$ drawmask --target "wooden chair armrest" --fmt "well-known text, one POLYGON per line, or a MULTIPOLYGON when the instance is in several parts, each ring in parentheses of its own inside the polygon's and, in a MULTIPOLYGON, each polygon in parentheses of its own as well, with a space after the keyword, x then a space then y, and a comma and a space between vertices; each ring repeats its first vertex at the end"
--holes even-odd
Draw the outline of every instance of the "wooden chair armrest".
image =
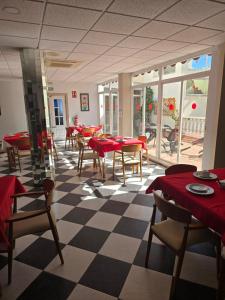
POLYGON ((35 211, 32 213, 26 216, 20 216, 20 213, 18 213, 14 215, 13 215, 4 222, 6 222, 10 224, 10 223, 14 223, 15 222, 24 220, 38 216, 43 214, 47 212, 49 210, 47 209, 43 209, 41 210, 35 211))
POLYGON ((195 224, 190 224, 189 226, 189 230, 196 230, 203 229, 207 229, 208 227, 200 223, 199 224, 197 223, 195 224))
POLYGON ((11 198, 14 198, 25 197, 33 196, 38 195, 36 196, 44 195, 44 191, 37 191, 35 192, 28 192, 20 193, 12 195, 11 194, 11 198))

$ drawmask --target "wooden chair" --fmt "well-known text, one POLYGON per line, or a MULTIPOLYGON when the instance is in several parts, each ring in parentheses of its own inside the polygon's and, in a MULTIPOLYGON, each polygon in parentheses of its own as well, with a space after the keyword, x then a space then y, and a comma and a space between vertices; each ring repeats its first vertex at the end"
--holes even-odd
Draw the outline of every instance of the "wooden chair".
POLYGON ((96 161, 97 162, 98 160, 98 163, 101 176, 102 174, 100 160, 98 153, 94 151, 86 151, 84 143, 80 140, 78 140, 79 155, 78 158, 78 168, 79 176, 81 176, 82 166, 84 160, 93 160, 93 166, 94 168, 97 167, 96 161))
POLYGON ((16 169, 16 159, 14 147, 8 147, 6 148, 8 161, 9 168, 10 170, 15 169, 16 169))
POLYGON ((220 258, 219 274, 218 279, 218 287, 217 296, 216 300, 224 300, 225 298, 225 247, 223 247, 222 252, 220 258))
POLYGON ((73 134, 73 130, 74 132, 73 128, 69 127, 66 127, 66 131, 65 144, 65 150, 67 146, 67 142, 69 142, 68 150, 69 149, 71 145, 72 148, 73 149, 75 141, 76 141, 76 137, 73 134))
POLYGON ((144 149, 146 152, 147 164, 149 164, 149 155, 148 150, 147 137, 144 135, 139 135, 138 138, 138 140, 143 141, 141 142, 145 143, 146 147, 146 149, 144 149))
POLYGON ((93 137, 93 136, 95 132, 95 128, 89 127, 91 128, 86 127, 88 128, 83 128, 82 131, 82 135, 85 137, 93 137))
MULTIPOLYGON (((118 159, 122 164, 123 175, 124 183, 125 185, 125 169, 127 166, 131 166, 134 173, 134 169, 135 165, 137 168, 137 173, 140 166, 140 178, 142 182, 142 145, 140 144, 135 144, 133 145, 126 145, 122 146, 121 152, 121 158, 118 158, 118 159)), ((113 175, 114 173, 115 163, 115 159, 114 161, 113 166, 113 175)), ((114 154, 115 156, 115 151, 114 154)), ((120 152, 118 152, 119 153, 120 155, 120 152)))
POLYGON ((42 135, 42 142, 44 153, 48 153, 48 149, 49 151, 50 149, 51 155, 54 155, 58 161, 58 155, 54 139, 54 132, 49 132, 51 133, 42 135), (52 154, 52 150, 53 148, 53 152, 52 154), (50 144, 49 142, 50 140, 50 144))
POLYGON ((193 165, 185 164, 176 164, 174 165, 173 165, 169 167, 165 170, 165 175, 169 175, 188 172, 193 172, 197 171, 197 167, 193 165))
POLYGON ((100 133, 98 137, 101 138, 110 138, 113 136, 109 133, 101 133, 101 135, 100 133))
POLYGON ((151 221, 146 255, 145 266, 147 269, 153 234, 175 252, 178 258, 175 274, 172 279, 172 282, 170 292, 170 300, 171 300, 175 292, 176 285, 180 275, 181 270, 186 247, 211 240, 214 238, 212 232, 208 229, 204 227, 201 223, 196 220, 193 220, 191 213, 187 210, 181 207, 177 206, 172 203, 167 201, 161 196, 155 192, 154 193, 155 203, 153 207, 153 211, 151 221), (170 219, 157 223, 155 223, 156 213, 157 208, 164 215, 170 219))
POLYGON ((31 153, 30 148, 31 150, 30 138, 28 137, 25 137, 18 139, 17 144, 15 148, 15 156, 18 162, 19 168, 21 173, 21 160, 24 156, 25 157, 31 156, 31 153))
POLYGON ((48 178, 43 181, 43 190, 34 192, 27 192, 13 195, 12 197, 14 200, 13 215, 5 221, 9 224, 8 233, 9 241, 10 245, 8 251, 8 283, 11 283, 12 272, 13 250, 14 241, 18 238, 24 236, 48 230, 51 230, 62 265, 64 262, 59 243, 59 239, 54 215, 51 209, 53 198, 54 182, 48 178), (45 201, 42 209, 40 209, 33 211, 17 212, 17 198, 34 196, 38 197, 43 194, 45 197, 45 201))

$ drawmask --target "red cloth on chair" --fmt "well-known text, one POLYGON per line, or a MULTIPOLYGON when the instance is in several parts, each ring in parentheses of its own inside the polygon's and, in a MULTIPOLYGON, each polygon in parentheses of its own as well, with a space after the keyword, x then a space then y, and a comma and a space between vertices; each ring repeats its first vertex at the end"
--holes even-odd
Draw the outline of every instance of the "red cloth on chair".
POLYGON ((145 144, 141 141, 135 138, 128 139, 124 139, 124 141, 122 142, 118 142, 117 139, 123 138, 121 137, 122 136, 118 137, 107 139, 104 141, 102 141, 98 138, 91 138, 88 144, 94 151, 98 152, 100 157, 104 157, 105 156, 105 152, 108 152, 121 150, 123 145, 130 145, 137 144, 141 144, 143 149, 145 146, 145 144))
POLYGON ((7 245, 7 234, 6 236, 7 223, 4 221, 11 216, 12 210, 12 205, 13 199, 10 197, 14 194, 18 193, 22 193, 26 191, 25 189, 16 176, 3 176, 5 177, 0 177, 0 243, 6 243, 7 245))
MULTIPOLYGON (((217 181, 213 180, 202 180, 194 177, 192 173, 180 173, 180 174, 157 177, 151 184, 146 191, 146 193, 150 193, 154 190, 161 190, 165 193, 172 199, 173 199, 180 205, 184 207, 190 211, 193 215, 205 225, 213 229, 217 232, 221 234, 223 243, 225 243, 225 190, 220 187, 217 181), (186 190, 186 185, 191 183, 200 183, 205 184, 213 188, 215 192, 211 195, 207 196, 201 195, 197 195, 193 194, 186 190)), ((225 169, 215 169, 210 172, 217 174, 219 179, 225 179, 225 169)))
POLYGON ((90 128, 94 130, 94 132, 96 132, 100 130, 101 128, 102 130, 102 125, 98 125, 100 126, 76 126, 74 127, 75 129, 76 130, 85 137, 87 137, 91 136, 91 134, 86 132, 84 132, 84 130, 90 128))

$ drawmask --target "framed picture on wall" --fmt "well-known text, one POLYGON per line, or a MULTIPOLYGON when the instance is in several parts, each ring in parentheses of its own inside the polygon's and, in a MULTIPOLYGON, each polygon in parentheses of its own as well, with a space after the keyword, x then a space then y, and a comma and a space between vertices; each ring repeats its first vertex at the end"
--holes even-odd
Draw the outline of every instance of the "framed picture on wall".
POLYGON ((89 94, 87 93, 80 93, 80 103, 81 111, 89 111, 89 94))

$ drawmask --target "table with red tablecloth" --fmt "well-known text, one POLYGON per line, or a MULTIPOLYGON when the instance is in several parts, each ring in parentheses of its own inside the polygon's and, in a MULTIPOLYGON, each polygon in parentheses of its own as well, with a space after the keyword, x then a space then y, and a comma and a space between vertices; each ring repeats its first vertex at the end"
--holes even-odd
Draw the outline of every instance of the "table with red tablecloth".
POLYGON ((5 177, 0 177, 0 243, 6 243, 7 245, 7 234, 6 236, 7 223, 4 221, 11 216, 12 210, 12 205, 13 199, 10 197, 14 194, 18 193, 22 193, 26 191, 25 189, 16 176, 3 176, 5 177))
MULTIPOLYGON (((179 173, 181 174, 170 175, 158 177, 153 181, 146 191, 146 193, 150 193, 154 190, 161 190, 171 198, 175 200, 177 204, 181 205, 187 209, 199 220, 205 225, 219 233, 221 235, 223 243, 225 244, 225 190, 220 187, 217 180, 202 180, 197 178, 193 176, 193 173, 179 173), (208 185, 214 189, 214 194, 205 196, 206 195, 197 195, 190 192, 186 190, 186 185, 192 183, 200 183, 208 185)), ((219 180, 225 179, 225 169, 215 169, 210 171, 218 176, 219 180)))
POLYGON ((145 148, 145 143, 135 138, 124 138, 120 136, 116 136, 118 137, 111 138, 105 139, 107 140, 102 140, 99 138, 95 137, 91 138, 88 144, 94 151, 98 152, 98 153, 100 157, 104 157, 106 152, 117 151, 121 150, 123 145, 128 145, 141 144, 143 149, 145 148), (121 138, 121 142, 117 141, 121 138))
POLYGON ((89 129, 93 130, 93 133, 95 133, 102 129, 102 125, 97 125, 99 126, 75 126, 74 129, 79 133, 86 137, 92 136, 91 135, 91 133, 87 132, 84 131, 89 129))

